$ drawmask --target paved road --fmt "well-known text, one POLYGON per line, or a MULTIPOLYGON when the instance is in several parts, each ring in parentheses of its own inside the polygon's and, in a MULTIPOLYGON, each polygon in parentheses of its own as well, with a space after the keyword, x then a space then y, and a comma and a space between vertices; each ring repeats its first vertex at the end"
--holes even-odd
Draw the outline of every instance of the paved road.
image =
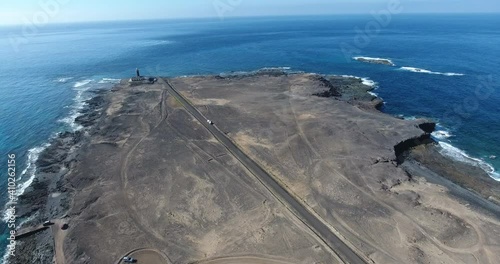
POLYGON ((214 135, 216 139, 224 145, 249 171, 260 179, 268 189, 274 193, 282 202, 286 203, 288 208, 316 233, 331 249, 337 253, 343 262, 354 264, 363 264, 367 263, 333 233, 327 226, 306 209, 284 188, 277 182, 263 169, 255 162, 251 159, 242 151, 224 134, 214 126, 209 124, 204 116, 182 96, 178 93, 168 81, 158 77, 159 82, 163 83, 166 90, 180 102, 184 107, 190 113, 205 127, 214 135))

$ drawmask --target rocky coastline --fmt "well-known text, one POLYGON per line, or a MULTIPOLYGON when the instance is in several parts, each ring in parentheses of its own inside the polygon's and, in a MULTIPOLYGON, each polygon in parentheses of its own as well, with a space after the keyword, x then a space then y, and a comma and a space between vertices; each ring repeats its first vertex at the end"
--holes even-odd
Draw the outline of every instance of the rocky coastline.
MULTIPOLYGON (((41 224, 45 221, 58 218, 65 218, 71 209, 74 195, 74 187, 71 181, 66 178, 85 150, 93 135, 98 134, 100 127, 95 125, 101 122, 111 122, 103 117, 112 100, 113 94, 107 90, 95 91, 95 96, 86 102, 86 106, 79 117, 74 121, 84 128, 74 132, 60 133, 40 155, 36 163, 37 169, 36 179, 20 198, 20 217, 26 221, 24 226, 41 224)), ((446 186, 458 185, 482 197, 486 198, 493 213, 498 213, 496 205, 500 205, 500 188, 492 184, 487 174, 481 174, 480 169, 454 161, 440 155, 436 149, 436 143, 430 136, 436 125, 433 121, 421 120, 414 124, 423 132, 419 135, 394 144, 394 155, 390 157, 381 157, 373 162, 374 166, 378 163, 393 163, 407 172, 409 183, 417 176, 425 176, 430 181, 435 180, 446 186), (451 181, 444 183, 436 177, 443 177, 451 181), (424 173, 423 167, 436 173, 424 173), (477 178, 469 177, 470 174, 479 175, 477 178)), ((363 85, 360 79, 350 77, 311 75, 313 80, 320 84, 321 89, 315 91, 312 95, 322 98, 329 98, 345 102, 365 111, 379 112, 383 104, 381 99, 368 93, 374 87, 363 85)), ((36 263, 52 263, 54 255, 54 248, 52 234, 48 231, 44 231, 30 237, 21 239, 18 245, 19 251, 24 253, 17 258, 9 260, 13 264, 36 263)), ((285 71, 275 70, 264 70, 252 74, 268 76, 272 78, 288 75, 285 71)), ((403 182, 399 179, 383 185, 388 192, 403 182)), ((240 74, 213 76, 213 78, 221 80, 235 78, 244 78, 240 74)), ((363 62, 375 63, 388 65, 393 62, 363 60, 363 62)), ((119 131, 107 131, 108 134, 120 134, 119 131)), ((476 202, 479 207, 484 202, 476 202)))
MULTIPOLYGON (((49 144, 40 154, 36 162, 36 176, 31 185, 19 197, 18 220, 23 223, 19 226, 18 231, 26 227, 39 225, 46 221, 64 218, 71 205, 72 191, 71 185, 66 181, 65 177, 71 170, 73 165, 78 159, 78 151, 88 140, 90 131, 102 114, 102 110, 106 104, 107 89, 92 91, 92 98, 86 101, 84 108, 74 122, 83 128, 73 132, 59 132, 55 137, 49 140, 49 144)), ((52 234, 47 230, 25 238, 16 239, 16 248, 21 254, 9 259, 9 263, 14 264, 39 263, 53 263, 54 249, 52 234)))

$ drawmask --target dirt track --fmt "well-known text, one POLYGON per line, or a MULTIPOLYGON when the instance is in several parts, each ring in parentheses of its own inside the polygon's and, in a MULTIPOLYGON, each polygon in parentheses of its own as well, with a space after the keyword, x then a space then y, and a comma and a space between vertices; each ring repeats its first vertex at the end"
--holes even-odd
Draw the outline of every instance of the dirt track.
MULTIPOLYGON (((173 85, 235 142, 253 159, 274 175, 290 192, 299 197, 343 236, 377 263, 475 263, 478 259, 482 263, 495 263, 500 242, 492 233, 500 224, 498 216, 499 207, 495 205, 484 208, 470 205, 464 196, 449 195, 446 190, 453 187, 427 182, 420 174, 408 175, 395 161, 395 146, 402 142, 423 135, 418 123, 424 120, 404 121, 379 113, 367 103, 331 98, 316 98, 310 95, 325 89, 311 84, 320 79, 317 75, 299 75, 290 76, 254 76, 219 79, 207 77, 182 78, 173 80, 173 85)), ((345 82, 337 77, 332 80, 338 83, 345 82)), ((426 174, 427 178, 441 176, 426 174)), ((482 205, 478 200, 474 205, 482 205)))
POLYGON ((269 190, 274 195, 295 215, 302 221, 330 247, 332 251, 336 252, 343 261, 352 264, 361 264, 366 263, 364 259, 358 255, 355 251, 348 246, 326 225, 312 213, 295 197, 291 195, 285 187, 281 185, 267 172, 244 153, 214 125, 204 121, 208 120, 201 115, 197 109, 180 95, 170 83, 162 80, 161 83, 165 85, 171 95, 172 95, 208 130, 213 134, 215 138, 231 152, 242 164, 246 168, 262 182, 269 190))
POLYGON ((215 259, 196 262, 196 263, 193 264, 291 264, 291 262, 283 260, 275 259, 273 259, 269 257, 261 256, 235 256, 233 257, 223 257, 215 259))
MULTIPOLYGON (((416 170, 418 174, 408 175, 395 161, 395 145, 423 134, 418 125, 424 120, 405 121, 377 112, 373 107, 374 102, 315 97, 311 94, 325 91, 324 80, 313 74, 269 75, 264 74, 226 78, 209 76, 172 79, 172 84, 243 151, 261 166, 337 235, 375 263, 496 263, 500 250, 500 221, 495 213, 499 207, 479 208, 481 203, 468 203, 459 192, 450 193, 451 188, 445 184, 427 181, 420 173, 430 174, 424 170, 416 170)), ((80 150, 77 163, 65 181, 75 191, 69 215, 73 221, 62 246, 67 263, 113 263, 127 252, 139 248, 156 248, 173 263, 230 263, 236 257, 261 255, 277 263, 342 263, 335 253, 262 185, 258 178, 249 171, 160 85, 129 86, 123 83, 108 95, 109 106, 103 110, 105 114, 90 133, 91 141, 80 150)), ((357 85, 355 80, 338 79, 334 82, 346 82, 345 89, 357 85)), ((237 261, 252 261, 254 257, 246 257, 237 261)), ((145 257, 155 258, 155 254, 146 253, 145 257)))
MULTIPOLYGON (((137 260, 137 263, 152 264, 171 264, 171 263, 165 255, 161 252, 157 250, 151 249, 138 249, 132 251, 127 254, 128 257, 131 257, 137 260)), ((127 264, 123 261, 123 257, 121 260, 116 263, 118 264, 127 264)))
POLYGON ((67 259, 75 263, 90 261, 98 263, 108 263, 118 260, 124 253, 137 248, 156 248, 167 255, 173 263, 187 263, 220 256, 241 255, 256 253, 279 256, 297 263, 325 262, 330 263, 339 263, 338 258, 300 221, 290 213, 250 174, 210 134, 207 130, 168 95, 160 85, 150 85, 131 87, 125 85, 110 94, 110 103, 105 116, 96 126, 91 143, 85 148, 78 164, 68 179, 77 191, 70 214, 75 217, 75 225, 70 228, 64 247, 67 259))

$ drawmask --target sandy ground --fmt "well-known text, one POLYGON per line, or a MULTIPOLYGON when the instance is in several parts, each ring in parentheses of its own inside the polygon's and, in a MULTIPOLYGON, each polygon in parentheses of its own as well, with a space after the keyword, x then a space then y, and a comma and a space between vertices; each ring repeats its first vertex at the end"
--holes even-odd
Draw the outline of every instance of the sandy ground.
MULTIPOLYGON (((171 264, 167 257, 162 253, 157 250, 147 249, 140 249, 134 251, 126 256, 132 258, 136 260, 136 263, 159 264, 171 264)), ((123 261, 123 259, 117 263, 120 264, 125 264, 127 263, 123 261)))
MULTIPOLYGON (((375 263, 497 263, 500 258, 500 210, 498 204, 480 195, 496 195, 496 187, 476 194, 441 177, 439 169, 410 159, 401 165, 396 161, 396 146, 409 141, 419 144, 419 139, 426 134, 420 127, 426 120, 405 121, 378 112, 374 106, 380 103, 365 95, 366 89, 352 81, 335 78, 328 81, 313 74, 279 75, 259 74, 226 78, 203 76, 170 79, 171 83, 219 128, 347 243, 375 263), (337 98, 323 98, 314 95, 341 84, 341 92, 361 91, 337 98)), ((69 173, 61 184, 72 199, 66 220, 70 223, 68 231, 54 233, 57 263, 115 263, 129 251, 150 263, 163 263, 160 256, 164 256, 168 263, 297 263, 341 263, 335 253, 299 219, 286 208, 251 174, 196 120, 158 84, 133 86, 123 82, 106 95, 107 104, 96 124, 88 133, 89 141, 82 146, 69 173)), ((423 152, 415 152, 422 160, 429 156, 423 152)), ((469 170, 470 177, 483 177, 469 170)))
POLYGON ((54 263, 57 264, 66 264, 66 258, 65 258, 63 245, 67 234, 67 231, 62 229, 62 226, 66 223, 68 223, 64 220, 58 220, 53 220, 54 225, 52 227, 51 225, 52 234, 54 241, 54 251, 55 249, 54 258, 54 263))
POLYGON ((224 257, 211 260, 207 260, 198 262, 195 264, 289 264, 290 262, 286 260, 273 259, 265 256, 234 256, 232 257, 228 257, 224 258, 224 257))
MULTIPOLYGON (((406 121, 368 110, 363 105, 330 98, 319 98, 311 95, 323 90, 315 75, 300 74, 291 76, 253 76, 225 79, 205 77, 181 78, 173 80, 172 84, 201 109, 207 118, 212 120, 249 154, 299 197, 349 241, 376 263, 496 263, 500 256, 500 224, 497 204, 492 204, 483 208, 479 202, 472 206, 450 192, 450 186, 428 182, 423 175, 410 175, 395 162, 395 146, 405 140, 421 136, 423 131, 417 127, 422 120, 406 121), (224 104, 217 103, 224 98, 224 104)), ((480 201, 482 197, 474 196, 474 201, 480 201)))
POLYGON ((129 251, 139 248, 150 248, 164 253, 172 263, 187 263, 220 257, 258 254, 284 259, 291 263, 339 263, 337 257, 305 225, 278 202, 259 181, 245 170, 210 134, 166 93, 160 85, 148 85, 132 87, 122 85, 109 94, 110 106, 104 110, 106 114, 91 133, 91 142, 82 148, 77 164, 67 178, 69 184, 76 190, 69 215, 72 224, 65 239, 64 252, 68 263, 113 263, 129 251))

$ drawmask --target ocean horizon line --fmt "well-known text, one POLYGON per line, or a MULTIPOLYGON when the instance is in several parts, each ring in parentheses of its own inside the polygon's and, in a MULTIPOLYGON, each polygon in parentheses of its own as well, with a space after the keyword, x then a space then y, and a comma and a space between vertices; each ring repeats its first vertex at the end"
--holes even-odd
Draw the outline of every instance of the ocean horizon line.
MULTIPOLYGON (((113 24, 137 22, 141 22, 148 23, 158 21, 156 22, 175 21, 202 21, 209 20, 215 22, 227 22, 227 20, 261 19, 297 18, 319 18, 317 19, 336 17, 351 17, 355 16, 359 18, 365 16, 370 18, 373 14, 370 12, 362 12, 358 13, 335 13, 313 14, 293 14, 257 15, 241 15, 243 16, 228 15, 221 19, 218 15, 211 16, 189 17, 174 17, 170 18, 166 17, 160 18, 128 18, 120 19, 98 20, 87 20, 65 21, 48 22, 46 26, 69 25, 101 24, 113 24)), ((490 15, 499 15, 500 12, 493 11, 491 12, 403 12, 399 14, 394 14, 394 16, 402 17, 407 16, 467 16, 490 15)), ((16 27, 23 26, 25 23, 10 23, 4 24, 0 23, 0 28, 16 27)))

